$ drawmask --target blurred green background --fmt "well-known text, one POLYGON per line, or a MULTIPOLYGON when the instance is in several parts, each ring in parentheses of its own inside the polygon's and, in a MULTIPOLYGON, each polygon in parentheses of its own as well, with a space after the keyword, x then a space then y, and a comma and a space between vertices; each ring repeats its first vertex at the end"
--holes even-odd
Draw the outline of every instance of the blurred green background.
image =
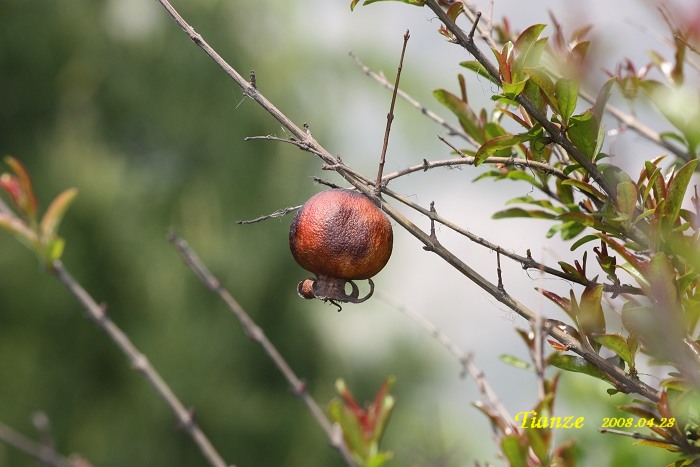
MULTIPOLYGON (((67 243, 63 263, 150 359, 185 404, 193 407, 202 428, 225 459, 240 466, 331 466, 343 463, 312 418, 262 351, 245 337, 236 321, 215 296, 203 289, 165 239, 167 227, 174 226, 266 332, 323 407, 332 398, 335 378, 344 377, 360 401, 369 400, 388 373, 397 375, 398 406, 387 434, 386 446, 397 454, 395 465, 459 466, 471 459, 493 458, 486 420, 473 409, 468 419, 446 417, 437 401, 459 400, 460 411, 475 397, 474 382, 460 383, 455 363, 420 330, 391 342, 392 353, 373 356, 373 329, 349 328, 348 314, 331 324, 370 349, 363 359, 343 354, 332 335, 324 335, 313 321, 315 313, 331 313, 327 307, 299 300, 294 289, 305 273, 293 263, 287 244, 289 217, 244 227, 234 223, 302 202, 321 188, 313 184, 312 175, 328 176, 311 156, 282 143, 242 141, 248 135, 284 134, 280 126, 248 99, 181 31, 154 0, 89 1, 3 0, 0 7, 0 155, 14 155, 28 167, 43 205, 68 186, 80 191, 60 230, 67 243)), ((0 421, 34 438, 31 416, 41 410, 50 418, 59 452, 78 453, 99 466, 197 466, 206 464, 191 440, 177 428, 173 415, 105 336, 83 314, 76 301, 11 237, 0 233, 0 421)), ((351 73, 355 82, 365 80, 348 59, 324 43, 313 43, 278 26, 295 17, 297 33, 318 26, 299 12, 295 1, 242 2, 195 0, 174 5, 230 64, 244 74, 255 68, 260 90, 297 122, 312 121, 313 135, 333 151, 357 136, 341 129, 354 123, 312 84, 320 80, 336 81, 338 92, 349 92, 342 77, 351 73)), ((599 404, 602 389, 588 390, 584 380, 576 379, 569 392, 579 405, 599 404)), ((418 86, 427 102, 432 88, 454 84, 456 60, 447 65, 449 72, 418 86)), ((602 443, 627 447, 629 441, 586 435, 582 443, 596 443, 603 455, 586 454, 597 463, 611 460, 602 443)), ((381 97, 370 113, 381 135, 388 95, 367 81, 368 92, 381 97)), ((0 466, 35 465, 26 455, 0 443, 0 466)), ((394 3, 390 15, 419 16, 425 22, 422 12, 394 3)), ((506 370, 511 377, 535 387, 532 376, 506 370)), ((399 40, 383 66, 390 70, 395 64, 399 40)), ((422 71, 417 67, 403 78, 410 83, 422 71)), ((513 338, 515 333, 506 325, 502 333, 513 338)), ((521 389, 525 400, 534 401, 531 393, 521 389)), ((511 378, 500 386, 513 389, 511 378)), ((403 138, 426 139, 420 133, 403 138)), ((530 407, 517 405, 513 413, 530 407)))
MULTIPOLYGON (((62 226, 61 235, 68 241, 63 263, 143 351, 185 404, 193 407, 200 425, 226 460, 241 466, 304 465, 343 465, 319 427, 263 352, 244 336, 238 323, 215 296, 204 290, 165 239, 169 225, 185 237, 273 341, 323 407, 332 398, 335 378, 343 376, 361 401, 369 399, 389 372, 399 375, 405 388, 424 374, 407 349, 381 369, 365 368, 339 356, 333 346, 324 346, 309 323, 309 304, 296 296, 296 283, 306 275, 292 260, 287 243, 289 217, 250 226, 235 225, 236 220, 251 218, 302 202, 319 189, 312 181, 319 162, 289 145, 265 142, 243 142, 247 135, 283 134, 280 126, 248 99, 183 33, 156 2, 75 0, 70 2, 3 0, 0 15, 0 154, 16 157, 27 166, 44 207, 54 195, 71 186, 80 191, 62 226)), ((106 337, 86 319, 76 301, 11 236, 0 234, 0 421, 36 439, 30 417, 41 410, 50 418, 59 452, 80 454, 98 466, 190 466, 206 464, 192 441, 177 428, 173 415, 106 337)), ((304 99, 292 83, 303 78, 322 57, 322 51, 293 54, 274 48, 286 39, 274 31, 274 23, 290 16, 294 2, 267 2, 276 19, 269 25, 254 3, 202 0, 182 3, 182 13, 231 64, 245 74, 255 68, 260 89, 294 119, 307 118, 299 108, 304 99)), ((27 456, 0 443, 0 466, 34 465, 27 456)), ((329 130, 318 117, 312 131, 321 140, 329 130)))
MULTIPOLYGON (((303 200, 316 189, 307 177, 312 160, 281 144, 245 143, 243 137, 279 131, 269 117, 242 98, 241 92, 190 41, 155 2, 35 1, 3 1, 0 16, 0 152, 20 158, 32 175, 43 204, 68 186, 81 191, 62 228, 67 243, 64 264, 96 299, 107 304, 109 314, 132 338, 186 404, 194 407, 198 421, 227 461, 241 465, 335 465, 339 460, 312 419, 262 352, 243 335, 238 324, 214 296, 204 291, 165 239, 166 229, 172 225, 185 236, 264 329, 323 404, 332 397, 332 382, 341 370, 331 372, 294 292, 300 272, 291 260, 286 242, 288 221, 274 221, 250 227, 237 226, 234 220, 250 218, 303 200)), ((7 235, 0 235, 0 420, 31 436, 30 416, 42 409, 52 421, 58 447, 63 453, 79 452, 96 465, 204 465, 203 459, 189 438, 176 428, 173 416, 103 334, 84 317, 75 300, 38 265, 32 254, 7 235)), ((255 67, 272 99, 289 108, 298 105, 293 96, 268 84, 263 77, 279 76, 279 67, 309 65, 303 58, 286 63, 254 59, 242 44, 256 34, 243 5, 236 13, 223 1, 188 2, 184 12, 194 24, 206 26, 206 36, 235 67, 245 70, 255 67)), ((0 445, 0 466, 32 465, 25 455, 0 445)), ((277 2, 278 14, 291 7, 287 2, 277 2)))

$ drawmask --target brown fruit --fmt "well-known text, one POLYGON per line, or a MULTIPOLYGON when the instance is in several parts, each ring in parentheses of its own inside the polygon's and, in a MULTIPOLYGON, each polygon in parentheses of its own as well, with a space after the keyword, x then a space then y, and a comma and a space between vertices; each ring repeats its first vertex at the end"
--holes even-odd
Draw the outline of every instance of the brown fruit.
POLYGON ((386 215, 368 198, 360 193, 344 189, 332 189, 314 195, 298 210, 291 224, 289 239, 292 255, 300 266, 316 275, 316 280, 307 279, 299 284, 298 291, 303 298, 317 298, 325 300, 358 303, 367 299, 372 294, 373 284, 370 278, 378 273, 387 263, 391 254, 393 243, 392 227, 386 215), (361 299, 354 279, 368 279, 371 287, 369 294, 361 299), (350 294, 345 293, 345 283, 350 283, 352 290, 350 294))

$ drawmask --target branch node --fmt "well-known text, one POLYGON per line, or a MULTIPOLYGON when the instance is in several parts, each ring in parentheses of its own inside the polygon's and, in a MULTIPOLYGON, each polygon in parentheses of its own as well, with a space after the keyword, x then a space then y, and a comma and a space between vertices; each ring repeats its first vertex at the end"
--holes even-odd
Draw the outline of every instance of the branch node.
POLYGON ((183 419, 182 419, 177 422, 177 429, 182 430, 188 432, 196 425, 195 418, 195 410, 193 407, 189 407, 186 412, 187 416, 183 419))

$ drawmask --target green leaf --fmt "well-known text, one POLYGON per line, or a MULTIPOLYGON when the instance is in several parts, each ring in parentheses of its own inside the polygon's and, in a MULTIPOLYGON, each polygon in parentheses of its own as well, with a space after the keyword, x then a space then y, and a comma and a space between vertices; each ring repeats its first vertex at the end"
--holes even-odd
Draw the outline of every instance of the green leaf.
POLYGON ((691 178, 698 164, 698 158, 690 161, 678 170, 668 185, 667 198, 667 213, 670 219, 669 221, 672 226, 678 217, 682 204, 684 200, 686 191, 691 178))
POLYGON ((484 125, 484 132, 486 140, 501 136, 507 135, 507 133, 502 126, 495 122, 489 122, 484 125))
POLYGON ((460 124, 467 134, 479 143, 483 143, 486 139, 483 131, 479 123, 479 119, 469 107, 467 103, 455 95, 443 89, 433 91, 434 97, 442 104, 446 106, 458 119, 460 124))
POLYGON ((493 219, 516 218, 531 218, 550 219, 554 219, 557 217, 553 214, 545 211, 537 210, 528 210, 520 208, 511 208, 496 212, 492 217, 493 219))
POLYGON ((572 221, 563 223, 560 230, 560 233, 562 240, 567 241, 572 239, 578 236, 587 226, 583 224, 578 222, 572 221))
MULTIPOLYGON (((526 81, 525 88, 521 94, 528 98, 532 103, 543 115, 547 116, 548 110, 548 102, 541 91, 537 84, 532 81, 528 78, 526 81)), ((533 148, 533 157, 536 157, 538 161, 543 159, 540 155, 545 149, 549 147, 547 144, 541 144, 533 148)), ((545 138, 541 126, 538 124, 534 124, 530 131, 539 131, 539 138, 543 143, 545 138)))
POLYGON ((596 153, 597 144, 598 138, 599 126, 592 112, 589 110, 580 115, 572 116, 569 121, 570 122, 566 132, 573 144, 585 155, 592 160, 596 153))
POLYGON ((574 112, 575 111, 578 97, 579 87, 578 81, 570 79, 559 79, 555 84, 555 88, 554 93, 556 98, 557 106, 560 115, 565 126, 568 126, 569 119, 574 112))
POLYGON ((622 217, 626 225, 630 224, 636 210, 637 194, 636 185, 631 182, 627 181, 618 184, 616 188, 617 196, 617 208, 622 217))
POLYGON ((550 105, 556 109, 559 108, 555 94, 555 86, 548 74, 544 70, 537 68, 525 67, 524 72, 530 77, 529 81, 534 82, 544 95, 550 105))
POLYGON ((593 339, 604 347, 612 351, 626 362, 631 369, 635 367, 634 355, 629 347, 626 339, 618 334, 593 334, 593 339))
POLYGON ((596 222, 594 218, 589 214, 578 212, 568 212, 558 216, 556 219, 564 221, 574 222, 584 226, 594 226, 596 222))
POLYGON ((607 198, 604 194, 590 184, 582 181, 578 180, 569 179, 562 182, 562 185, 568 185, 573 186, 577 188, 583 192, 588 194, 601 201, 603 201, 607 198))
POLYGON ((63 191, 53 200, 47 209, 41 221, 40 225, 41 233, 46 237, 54 236, 57 232, 65 213, 72 203, 77 195, 78 190, 74 188, 63 191))
MULTIPOLYGON (((584 334, 589 338, 596 334, 601 334, 605 333, 605 318, 603 312, 601 303, 603 290, 603 285, 597 285, 595 286, 587 285, 583 292, 580 300, 578 322, 584 334)), ((598 345, 592 345, 597 350, 600 346, 598 345)))
POLYGON ((582 357, 573 355, 557 353, 552 353, 547 359, 548 364, 566 371, 586 374, 607 382, 612 384, 608 377, 600 369, 588 362, 582 357))
POLYGON ((674 278, 675 274, 673 265, 667 256, 663 252, 659 252, 651 258, 646 276, 648 280, 650 290, 647 290, 647 296, 656 302, 662 304, 669 313, 674 312, 680 312, 677 308, 679 299, 674 278))
POLYGON ((474 61, 465 61, 460 63, 460 66, 464 67, 470 70, 487 79, 493 83, 499 85, 498 81, 493 78, 489 73, 483 65, 477 61, 473 60, 474 61))
POLYGON ((499 356, 500 360, 507 364, 516 368, 532 371, 534 370, 534 366, 530 363, 520 359, 519 358, 509 354, 503 354, 499 356))
POLYGON ((532 135, 525 133, 524 134, 512 135, 507 135, 497 136, 485 142, 478 150, 475 157, 475 165, 479 165, 487 158, 497 152, 502 150, 511 148, 518 144, 532 140, 532 135))
POLYGON ((596 101, 592 109, 592 112, 595 117, 598 124, 600 127, 602 125, 603 117, 607 103, 611 94, 611 90, 615 83, 616 78, 612 78, 603 85, 599 91, 596 101))
POLYGON ((584 244, 594 240, 598 240, 600 238, 595 234, 590 234, 582 237, 578 240, 570 247, 570 251, 574 251, 575 250, 580 246, 584 244))
POLYGON ((368 451, 368 447, 363 435, 359 421, 344 405, 340 399, 335 398, 330 402, 327 410, 332 420, 336 422, 341 427, 345 441, 352 454, 360 459, 365 459, 368 451))
POLYGON ((505 82, 501 83, 504 93, 508 98, 513 99, 519 95, 524 89, 526 84, 526 80, 522 80, 513 83, 509 83, 505 82))
MULTIPOLYGON (((364 0, 363 5, 364 6, 374 3, 385 1, 399 1, 407 4, 421 7, 425 5, 425 0, 364 0)), ((351 4, 351 11, 353 10, 357 3, 359 3, 359 0, 353 0, 351 4)))
POLYGON ((49 264, 57 260, 61 258, 65 245, 65 241, 61 237, 55 236, 49 240, 44 247, 44 259, 48 265, 49 264))
POLYGON ((522 78, 524 66, 534 66, 539 65, 541 54, 546 44, 546 40, 538 40, 539 37, 546 25, 542 24, 536 24, 529 27, 522 32, 516 40, 515 47, 517 55, 513 63, 512 72, 512 81, 523 79, 522 78))
POLYGON ((517 434, 512 434, 504 437, 501 441, 501 449, 511 467, 527 467, 528 451, 528 447, 526 444, 522 443, 520 438, 517 434))
POLYGON ((365 467, 380 467, 384 466, 387 462, 393 458, 393 453, 386 451, 382 451, 370 456, 366 463, 365 462, 365 467))

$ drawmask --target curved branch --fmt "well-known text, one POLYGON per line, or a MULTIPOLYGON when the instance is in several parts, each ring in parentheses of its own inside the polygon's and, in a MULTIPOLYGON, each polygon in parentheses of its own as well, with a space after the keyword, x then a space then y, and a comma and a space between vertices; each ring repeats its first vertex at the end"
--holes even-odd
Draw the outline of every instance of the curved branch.
POLYGON ((590 286, 603 285, 605 291, 610 293, 619 294, 623 293, 627 294, 640 295, 644 293, 640 288, 628 285, 620 285, 590 281, 583 281, 578 277, 545 265, 533 259, 528 249, 527 256, 519 255, 487 240, 481 237, 437 214, 436 210, 430 210, 423 207, 407 198, 384 187, 383 192, 400 202, 433 220, 466 237, 471 241, 520 263, 524 269, 535 269, 571 282, 586 286, 590 286))
MULTIPOLYGON (((474 165, 475 161, 475 157, 464 155, 458 159, 454 159, 431 161, 424 159, 422 163, 414 165, 386 175, 381 179, 384 183, 397 178, 416 172, 426 171, 432 169, 440 167, 451 167, 463 165, 474 165)), ((555 176, 563 180, 572 179, 560 170, 554 167, 544 163, 519 158, 507 157, 500 157, 492 156, 483 161, 484 164, 491 164, 522 168, 523 167, 535 169, 555 176)))
POLYGON ((27 437, 8 426, 0 422, 0 440, 10 446, 32 457, 38 461, 43 465, 55 467, 83 467, 91 465, 84 459, 74 459, 66 457, 58 453, 53 447, 35 441, 27 437))
MULTIPOLYGON (((397 94, 410 104, 436 123, 440 125, 447 130, 449 135, 459 136, 478 148, 481 145, 475 140, 464 132, 451 125, 444 119, 434 112, 430 110, 403 90, 399 88, 397 94)), ((387 80, 383 75, 375 72, 368 67, 351 51, 349 55, 366 75, 372 78, 385 88, 393 92, 395 86, 387 80)))
POLYGON ((103 331, 107 334, 114 343, 130 361, 134 369, 140 372, 170 408, 178 420, 178 424, 195 442, 210 465, 217 467, 226 467, 227 465, 195 421, 192 411, 184 406, 169 386, 151 364, 146 356, 133 344, 129 338, 108 316, 104 307, 98 304, 92 297, 70 274, 60 261, 56 261, 50 265, 50 271, 58 278, 83 307, 88 317, 103 331))
MULTIPOLYGON (((303 141, 316 151, 321 159, 352 185, 381 207, 385 213, 421 242, 426 250, 433 252, 500 302, 533 324, 537 317, 534 312, 483 277, 446 248, 436 239, 427 234, 394 207, 375 195, 372 182, 350 170, 337 158, 333 156, 324 148, 307 132, 303 131, 281 112, 217 54, 184 20, 172 7, 167 0, 159 0, 174 19, 198 46, 208 54, 243 90, 245 95, 253 99, 297 138, 303 141)), ((577 339, 560 329, 553 327, 547 331, 555 339, 607 374, 620 391, 639 394, 655 402, 659 400, 659 392, 645 383, 632 378, 619 368, 583 346, 577 339)), ((460 35, 467 39, 463 32, 448 18, 434 0, 425 0, 427 4, 443 19, 452 25, 460 35)), ((497 73, 491 64, 473 44, 472 39, 470 46, 484 62, 489 72, 497 73)), ((598 170, 593 166, 604 186, 610 189, 598 170)), ((580 156, 580 152, 567 140, 564 142, 580 156)), ((583 166, 592 165, 592 161, 585 159, 583 166)), ((552 126, 544 116, 540 115, 548 126, 552 126)), ((559 133, 558 138, 563 138, 559 133)))
MULTIPOLYGON (((354 466, 355 464, 349 451, 338 431, 333 427, 323 411, 306 389, 306 385, 295 373, 274 345, 267 337, 263 331, 214 275, 209 270, 187 243, 171 229, 168 234, 168 238, 188 266, 206 288, 216 293, 240 322, 247 336, 260 345, 288 382, 294 394, 301 399, 328 437, 332 446, 339 450, 348 466, 354 466)), ((358 289, 355 284, 354 289, 358 289)))

